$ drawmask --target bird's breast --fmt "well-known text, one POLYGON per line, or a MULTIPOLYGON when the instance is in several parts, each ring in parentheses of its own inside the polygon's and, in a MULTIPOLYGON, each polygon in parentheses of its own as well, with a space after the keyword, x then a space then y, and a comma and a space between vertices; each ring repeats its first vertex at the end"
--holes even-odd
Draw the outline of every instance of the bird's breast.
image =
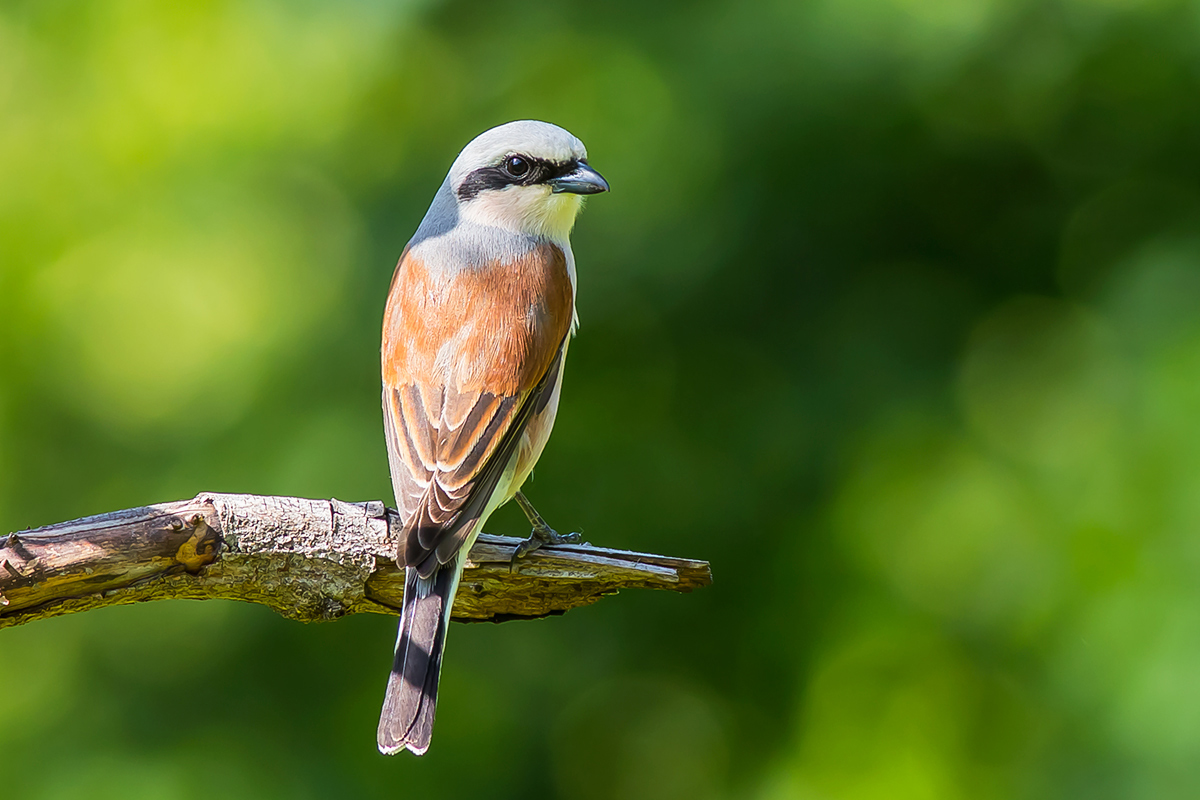
POLYGON ((470 264, 457 264, 428 247, 407 251, 397 266, 385 310, 382 355, 383 379, 389 385, 451 386, 460 391, 483 391, 505 397, 533 388, 545 374, 569 332, 574 312, 574 294, 567 256, 559 246, 543 242, 519 255, 470 264))

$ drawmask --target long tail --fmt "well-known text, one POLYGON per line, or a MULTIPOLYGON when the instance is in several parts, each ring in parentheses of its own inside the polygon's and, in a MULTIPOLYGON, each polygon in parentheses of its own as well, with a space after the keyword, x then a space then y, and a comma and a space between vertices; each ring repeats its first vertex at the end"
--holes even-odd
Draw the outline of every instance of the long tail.
POLYGON ((454 596, 462 570, 461 557, 439 567, 430 578, 420 578, 415 567, 406 567, 403 604, 392 670, 388 682, 377 735, 378 749, 388 756, 406 748, 418 756, 428 749, 432 733, 443 650, 454 596))

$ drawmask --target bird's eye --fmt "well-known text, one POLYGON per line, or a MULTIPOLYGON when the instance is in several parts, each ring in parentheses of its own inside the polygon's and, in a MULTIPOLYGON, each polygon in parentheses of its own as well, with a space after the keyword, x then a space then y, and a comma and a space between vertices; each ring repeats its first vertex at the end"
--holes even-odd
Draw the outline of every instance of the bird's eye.
POLYGON ((527 174, 530 169, 530 164, 526 159, 518 155, 512 155, 504 160, 504 169, 511 176, 519 178, 527 174))

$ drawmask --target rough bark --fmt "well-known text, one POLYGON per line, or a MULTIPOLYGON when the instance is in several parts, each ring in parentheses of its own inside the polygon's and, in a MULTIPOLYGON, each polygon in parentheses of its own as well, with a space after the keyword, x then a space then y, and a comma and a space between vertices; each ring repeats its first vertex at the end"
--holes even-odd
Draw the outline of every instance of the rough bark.
MULTIPOLYGON (((364 503, 246 495, 202 494, 193 499, 114 512, 9 535, 0 541, 0 628, 104 606, 163 599, 234 599, 265 604, 286 617, 303 621, 327 620, 358 612, 398 614, 403 591, 403 575, 394 562, 394 535, 399 525, 396 513, 377 501, 364 503)), ((482 534, 471 551, 452 614, 461 621, 499 621, 557 614, 632 586, 685 592, 712 582, 708 563, 580 545, 546 547, 514 562, 512 556, 518 539, 482 534)))

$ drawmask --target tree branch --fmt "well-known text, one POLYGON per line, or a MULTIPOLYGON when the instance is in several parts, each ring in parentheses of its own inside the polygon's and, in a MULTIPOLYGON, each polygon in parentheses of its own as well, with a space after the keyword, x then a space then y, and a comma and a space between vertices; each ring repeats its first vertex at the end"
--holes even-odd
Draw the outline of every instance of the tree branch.
MULTIPOLYGON (((261 603, 290 618, 305 621, 325 620, 360 612, 399 614, 403 592, 403 572, 394 565, 394 542, 400 526, 396 512, 375 501, 365 503, 205 493, 189 500, 114 512, 9 535, 0 542, 0 628, 100 607, 161 599, 233 599, 261 603)), ((712 582, 709 565, 704 562, 579 545, 546 547, 515 562, 511 561, 518 539, 481 534, 471 551, 452 612, 460 621, 500 621, 558 614, 624 588, 645 587, 687 592, 712 582)))

